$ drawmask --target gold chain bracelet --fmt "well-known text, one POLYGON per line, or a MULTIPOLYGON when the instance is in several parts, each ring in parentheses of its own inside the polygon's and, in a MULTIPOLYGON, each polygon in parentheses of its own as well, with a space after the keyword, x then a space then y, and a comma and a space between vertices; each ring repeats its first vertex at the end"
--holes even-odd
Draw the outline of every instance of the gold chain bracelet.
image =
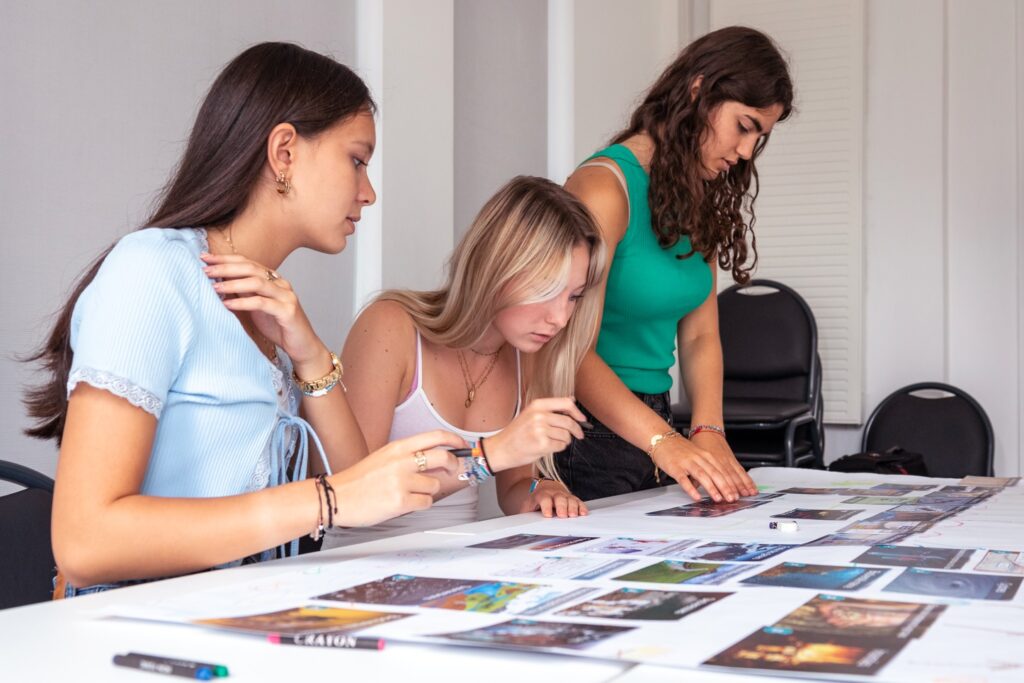
POLYGON ((342 381, 343 371, 343 367, 341 361, 335 353, 330 352, 332 365, 332 369, 329 373, 318 379, 311 381, 300 379, 293 369, 292 376, 295 382, 305 396, 314 397, 319 397, 324 395, 333 389, 336 385, 341 384, 343 391, 347 391, 342 381))
MULTIPOLYGON (((653 462, 654 460, 653 456, 656 449, 664 440, 675 438, 681 438, 682 435, 677 431, 673 429, 664 433, 655 435, 651 437, 647 454, 653 462)), ((657 465, 655 464, 655 481, 660 484, 660 471, 657 465)))

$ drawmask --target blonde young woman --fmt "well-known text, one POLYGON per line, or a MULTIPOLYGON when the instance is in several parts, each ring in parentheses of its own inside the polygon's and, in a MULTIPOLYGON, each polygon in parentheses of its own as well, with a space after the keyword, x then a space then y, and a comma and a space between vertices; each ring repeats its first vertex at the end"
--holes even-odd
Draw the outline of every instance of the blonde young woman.
MULTIPOLYGON (((441 428, 482 445, 488 462, 483 477, 495 474, 499 505, 506 514, 539 510, 546 516, 572 517, 587 513, 587 507, 557 479, 550 456, 583 434, 578 421, 585 420, 572 399, 575 373, 593 338, 599 305, 589 291, 600 279, 603 268, 603 244, 589 213, 578 200, 558 186, 542 178, 518 177, 509 182, 485 205, 451 258, 447 281, 441 289, 424 292, 397 290, 384 292, 356 320, 343 351, 349 402, 371 450, 402 436, 441 428)), ((373 529, 334 531, 325 538, 325 548, 408 531, 471 522, 477 518, 477 476, 440 474, 441 490, 432 509, 406 515, 373 529)))

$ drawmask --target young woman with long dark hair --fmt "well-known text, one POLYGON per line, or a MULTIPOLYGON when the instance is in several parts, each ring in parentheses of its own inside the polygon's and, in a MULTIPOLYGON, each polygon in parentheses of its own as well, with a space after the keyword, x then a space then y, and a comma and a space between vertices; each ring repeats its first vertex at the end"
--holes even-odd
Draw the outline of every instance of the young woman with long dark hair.
POLYGON ((610 265, 603 287, 603 313, 596 348, 583 360, 575 393, 595 427, 559 455, 557 462, 563 480, 584 500, 659 486, 675 480, 695 500, 700 484, 716 502, 756 493, 756 487, 736 459, 724 437, 722 414, 723 369, 716 300, 716 265, 730 271, 736 282, 746 282, 756 262, 753 205, 759 191, 755 161, 764 149, 774 125, 790 116, 794 91, 785 61, 769 37, 750 28, 730 27, 712 32, 688 45, 656 81, 610 146, 595 153, 575 171, 565 184, 593 213, 607 244, 610 265), (679 354, 683 384, 692 407, 692 424, 687 439, 673 428, 668 394, 675 351, 679 354))
POLYGON ((345 470, 344 452, 365 452, 365 443, 345 398, 341 364, 315 333, 290 284, 276 270, 291 252, 304 247, 331 254, 343 251, 363 208, 376 200, 365 170, 375 147, 374 104, 365 85, 351 70, 329 58, 291 44, 265 43, 248 49, 233 60, 215 80, 199 112, 182 159, 157 208, 143 228, 124 237, 98 259, 78 283, 42 349, 35 356, 51 374, 47 381, 28 392, 26 402, 37 423, 28 433, 60 443, 53 511, 53 546, 62 582, 55 594, 66 596, 274 556, 274 548, 329 527, 368 525, 430 505, 441 484, 432 474, 458 469, 455 458, 444 447, 465 447, 460 437, 439 430, 386 445, 345 470))

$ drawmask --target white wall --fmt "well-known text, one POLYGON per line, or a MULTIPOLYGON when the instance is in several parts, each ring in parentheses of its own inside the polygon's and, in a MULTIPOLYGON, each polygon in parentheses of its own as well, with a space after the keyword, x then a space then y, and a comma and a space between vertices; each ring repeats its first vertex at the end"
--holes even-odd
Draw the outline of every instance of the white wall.
MULTIPOLYGON (((357 39, 361 54, 377 54, 370 81, 382 109, 383 154, 377 161, 382 205, 368 211, 352 249, 337 258, 301 253, 286 265, 322 335, 338 347, 353 315, 353 269, 360 242, 381 241, 376 257, 365 262, 376 285, 433 286, 455 238, 493 189, 514 172, 543 173, 546 144, 544 70, 566 67, 572 75, 571 146, 578 162, 625 122, 630 106, 682 44, 707 24, 707 0, 550 0, 570 7, 573 45, 569 64, 549 64, 544 2, 473 2, 469 0, 358 0, 359 7, 376 11, 377 30, 354 29, 356 1, 309 0, 289 4, 227 0, 205 6, 201 23, 191 5, 105 1, 84 5, 45 1, 0 4, 0 90, 0 122, 7 133, 0 148, 3 252, 0 256, 0 352, 0 435, 7 447, 3 456, 52 473, 55 459, 53 446, 24 439, 19 387, 34 377, 9 357, 35 346, 46 329, 43 318, 56 308, 78 271, 105 245, 138 223, 176 160, 201 96, 222 65, 248 44, 269 39, 294 40, 354 64, 357 39)), ((1024 437, 1024 206, 1024 1, 992 0, 970 3, 927 0, 868 0, 865 228, 865 410, 898 386, 923 379, 949 380, 973 393, 988 410, 997 431, 997 473, 1018 473, 1024 437)), ((829 458, 859 448, 859 428, 828 429, 829 458)))
MULTIPOLYGON (((0 229, 5 247, 0 253, 0 440, 4 457, 53 474, 56 460, 55 446, 20 435, 28 423, 20 402, 22 385, 41 379, 11 357, 36 347, 47 330, 47 316, 58 308, 79 271, 106 246, 144 220, 153 199, 177 161, 202 96, 219 70, 246 46, 266 40, 294 41, 352 64, 354 60, 354 0, 304 0, 286 5, 268 0, 229 0, 202 4, 167 2, 142 3, 106 1, 79 3, 40 0, 35 2, 4 2, 0 8, 0 127, 5 133, 0 152, 3 181, 0 185, 0 229)), ((317 329, 329 344, 339 348, 351 311, 352 277, 352 254, 331 257, 307 252, 295 254, 281 269, 294 282, 317 329)))
MULTIPOLYGON (((996 474, 1011 475, 1021 472, 1022 416, 1021 320, 1024 303, 1020 282, 1022 272, 1020 166, 1022 157, 1020 87, 1024 72, 1018 64, 1024 3, 1004 0, 965 3, 924 0, 868 1, 866 176, 866 352, 865 403, 868 411, 890 392, 913 381, 946 381, 969 391, 987 410, 996 434, 996 474)), ((859 430, 829 430, 829 453, 833 456, 859 449, 859 430)))

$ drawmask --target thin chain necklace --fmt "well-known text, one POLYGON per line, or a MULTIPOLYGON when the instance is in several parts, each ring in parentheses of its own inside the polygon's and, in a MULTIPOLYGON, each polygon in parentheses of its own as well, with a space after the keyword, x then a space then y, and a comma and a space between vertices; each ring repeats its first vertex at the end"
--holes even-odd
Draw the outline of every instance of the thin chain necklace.
MULTIPOLYGON (((253 322, 251 314, 248 316, 249 326, 246 325, 243 318, 239 316, 239 320, 245 330, 252 336, 255 336, 253 340, 260 352, 271 361, 275 361, 277 357, 276 344, 264 335, 253 322)), ((230 248, 233 255, 239 255, 237 250, 233 242, 231 232, 231 226, 218 228, 218 234, 227 244, 230 248)))
POLYGON ((504 342, 496 351, 490 354, 478 354, 492 357, 481 376, 475 381, 473 381, 465 355, 461 349, 457 350, 457 355, 462 372, 467 392, 467 396, 464 404, 466 408, 471 407, 476 395, 476 390, 484 384, 497 362, 500 352, 504 346, 504 342))

